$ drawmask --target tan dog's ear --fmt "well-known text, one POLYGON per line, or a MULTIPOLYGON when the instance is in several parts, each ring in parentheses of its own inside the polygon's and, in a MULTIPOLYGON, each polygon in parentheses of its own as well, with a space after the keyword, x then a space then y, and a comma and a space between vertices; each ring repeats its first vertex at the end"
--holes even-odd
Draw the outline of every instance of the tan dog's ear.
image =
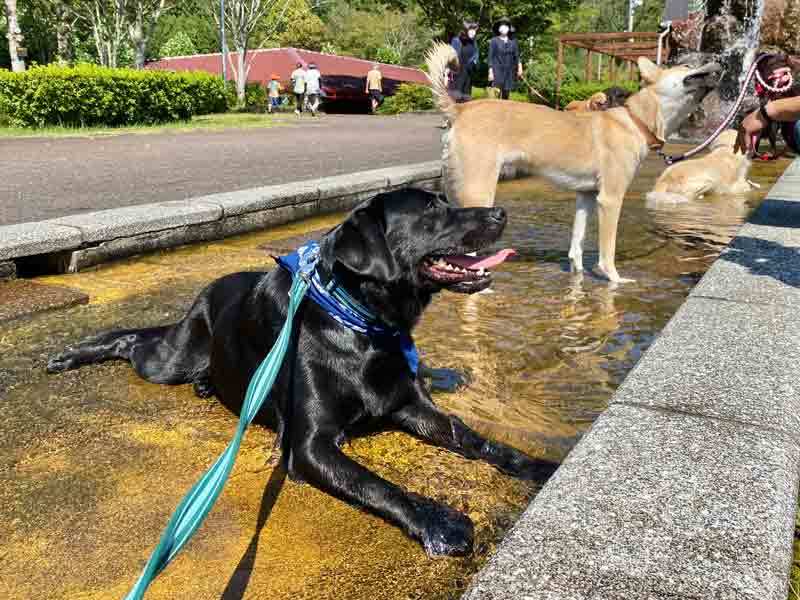
POLYGON ((655 83, 659 78, 661 74, 661 69, 654 63, 646 57, 640 57, 637 62, 640 73, 643 80, 648 83, 655 83))

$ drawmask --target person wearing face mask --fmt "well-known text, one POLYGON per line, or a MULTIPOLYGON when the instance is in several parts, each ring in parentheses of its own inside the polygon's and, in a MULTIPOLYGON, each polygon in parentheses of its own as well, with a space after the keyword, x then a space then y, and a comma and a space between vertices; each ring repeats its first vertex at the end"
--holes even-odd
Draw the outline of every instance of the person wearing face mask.
POLYGON ((456 72, 450 74, 448 86, 451 95, 456 102, 465 102, 471 99, 472 87, 472 75, 478 65, 479 53, 476 38, 478 24, 474 22, 464 21, 462 30, 459 35, 452 37, 451 44, 458 56, 459 68, 456 72))
POLYGON ((513 31, 509 19, 503 18, 496 23, 497 35, 491 39, 489 51, 489 80, 494 87, 500 90, 501 98, 508 99, 517 78, 522 77, 522 65, 520 61, 520 54, 517 42, 511 35, 513 31))

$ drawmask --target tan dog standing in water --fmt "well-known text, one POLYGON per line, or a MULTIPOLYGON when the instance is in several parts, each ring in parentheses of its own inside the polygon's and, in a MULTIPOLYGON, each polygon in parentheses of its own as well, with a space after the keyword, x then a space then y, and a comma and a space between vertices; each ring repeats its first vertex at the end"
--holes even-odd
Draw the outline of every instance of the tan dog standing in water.
POLYGON ((644 88, 628 99, 624 107, 595 112, 565 112, 538 105, 506 101, 480 100, 457 105, 447 93, 445 69, 458 62, 454 50, 447 44, 436 44, 427 57, 428 72, 439 108, 446 114, 452 125, 444 136, 444 183, 448 197, 466 207, 493 207, 499 174, 504 164, 513 164, 520 170, 547 178, 558 186, 577 191, 576 213, 569 256, 572 270, 583 271, 582 251, 587 219, 596 207, 599 220, 599 262, 596 269, 612 282, 622 282, 615 265, 615 248, 618 223, 624 196, 648 150, 662 147, 667 136, 674 132, 717 84, 718 65, 710 64, 698 69, 681 66, 663 70, 644 57, 638 63, 644 88))
POLYGON ((586 100, 575 100, 571 102, 565 107, 564 111, 599 111, 607 109, 608 99, 605 93, 601 92, 597 92, 588 99, 586 100))
POLYGON ((697 159, 680 162, 667 168, 658 179, 653 190, 647 196, 648 202, 681 202, 697 200, 707 193, 734 194, 744 194, 751 190, 751 184, 746 180, 752 162, 747 155, 733 151, 739 133, 735 130, 726 130, 712 144, 710 153, 697 159))

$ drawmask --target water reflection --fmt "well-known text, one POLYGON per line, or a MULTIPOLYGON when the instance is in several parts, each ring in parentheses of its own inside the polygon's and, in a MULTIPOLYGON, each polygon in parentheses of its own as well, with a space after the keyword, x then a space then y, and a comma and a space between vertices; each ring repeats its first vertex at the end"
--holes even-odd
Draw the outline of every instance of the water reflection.
MULTIPOLYGON (((574 209, 574 198, 537 180, 503 183, 498 192, 498 201, 509 213, 509 224, 501 245, 515 248, 519 254, 495 274, 494 294, 469 296, 443 294, 425 315, 417 340, 432 365, 464 368, 472 374, 473 384, 456 395, 437 395, 437 401, 486 433, 533 451, 558 457, 567 451, 605 407, 611 395, 684 300, 689 291, 761 199, 784 163, 755 164, 751 178, 765 184, 745 197, 707 197, 699 202, 674 205, 646 205, 645 196, 664 167, 651 159, 626 198, 618 236, 618 267, 622 275, 637 280, 631 284, 614 285, 588 274, 576 275, 569 272, 567 255, 574 209)), ((587 234, 586 266, 596 263, 596 223, 592 223, 587 234)))
POLYGON ((697 249, 704 249, 716 254, 727 245, 752 208, 747 196, 728 196, 710 195, 701 200, 677 203, 671 202, 660 202, 648 200, 646 204, 652 220, 654 235, 669 239, 682 246, 697 249))

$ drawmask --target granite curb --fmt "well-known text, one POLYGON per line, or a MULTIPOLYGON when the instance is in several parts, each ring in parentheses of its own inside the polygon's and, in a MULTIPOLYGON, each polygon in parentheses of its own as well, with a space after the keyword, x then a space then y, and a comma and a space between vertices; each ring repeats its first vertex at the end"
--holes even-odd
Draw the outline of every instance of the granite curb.
POLYGON ((527 509, 464 595, 465 600, 695 600, 703 597, 724 600, 786 600, 792 558, 800 463, 800 304, 800 159, 794 161, 731 244, 711 267, 617 391, 609 405, 527 509))
POLYGON ((438 188, 442 170, 440 161, 429 162, 373 170, 300 182, 255 188, 191 198, 185 200, 157 203, 85 213, 49 220, 0 227, 0 264, 7 279, 14 272, 27 269, 34 263, 39 271, 73 272, 113 259, 199 241, 207 241, 278 225, 324 213, 348 210, 363 200, 375 194, 405 186, 418 186, 434 189, 438 188))

